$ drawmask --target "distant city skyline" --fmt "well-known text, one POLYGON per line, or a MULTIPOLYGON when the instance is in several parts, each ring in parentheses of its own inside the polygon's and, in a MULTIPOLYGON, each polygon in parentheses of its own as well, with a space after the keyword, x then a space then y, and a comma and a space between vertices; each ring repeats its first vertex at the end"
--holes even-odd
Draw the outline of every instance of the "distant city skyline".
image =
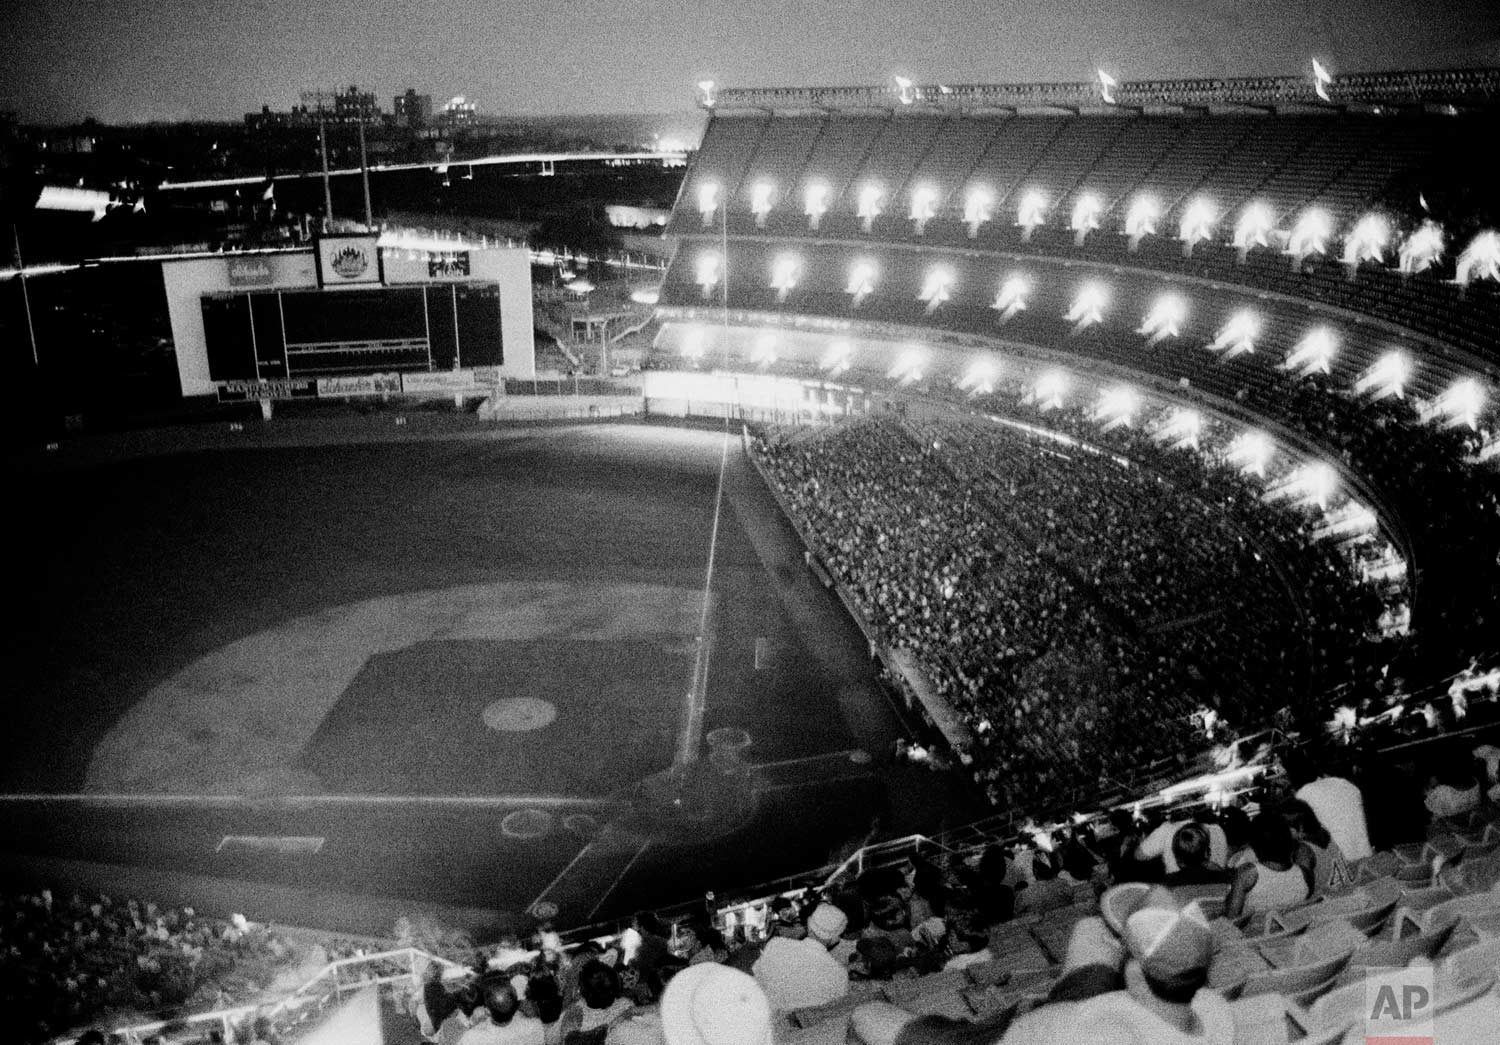
POLYGON ((887 83, 897 73, 919 82, 968 83, 1088 79, 1099 66, 1124 79, 1199 76, 1292 75, 1306 71, 1315 54, 1337 73, 1500 63, 1500 4, 1487 0, 1128 0, 1111 5, 1081 0, 952 0, 938 8, 897 0, 770 0, 758 5, 709 0, 582 0, 552 5, 454 0, 435 6, 403 0, 327 0, 310 6, 285 0, 129 0, 108 7, 79 0, 37 0, 12 12, 0 50, 0 108, 15 109, 29 122, 73 122, 91 116, 108 123, 196 119, 237 120, 250 111, 291 109, 302 91, 357 86, 375 93, 384 109, 407 87, 432 96, 435 107, 460 94, 495 116, 681 112, 693 108, 695 82, 709 78, 726 87, 887 83))

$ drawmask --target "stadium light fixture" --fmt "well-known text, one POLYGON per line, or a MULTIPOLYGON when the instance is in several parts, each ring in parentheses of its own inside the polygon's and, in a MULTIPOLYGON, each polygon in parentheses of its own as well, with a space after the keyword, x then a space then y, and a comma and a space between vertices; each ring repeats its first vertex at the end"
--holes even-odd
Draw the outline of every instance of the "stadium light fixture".
POLYGON ((712 294, 714 288, 719 282, 721 274, 722 259, 718 253, 710 251, 704 251, 697 256, 695 271, 695 281, 701 287, 704 298, 709 298, 712 294))
POLYGON ((1147 337, 1149 343, 1154 345, 1165 339, 1179 336, 1186 314, 1186 303, 1179 295, 1166 293, 1158 297, 1144 318, 1141 326, 1137 329, 1137 333, 1147 337))
POLYGON ((861 219, 862 229, 866 234, 870 232, 874 220, 882 214, 884 193, 882 187, 874 183, 867 183, 859 190, 856 215, 861 219))
POLYGON ((851 264, 845 292, 853 296, 852 306, 856 307, 873 292, 877 277, 877 269, 873 261, 859 260, 851 264))
POLYGON ((918 297, 919 301, 926 302, 928 314, 934 311, 942 304, 950 299, 955 277, 952 269, 942 265, 934 265, 929 269, 918 297))
POLYGON ((108 192, 74 187, 45 186, 41 190, 35 204, 35 210, 56 210, 90 214, 93 221, 99 221, 115 204, 108 192))
POLYGON ((775 191, 775 187, 773 183, 767 180, 759 180, 752 185, 751 192, 751 210, 755 217, 755 223, 757 227, 764 227, 768 216, 772 208, 775 191))
POLYGON ((1253 430, 1249 430, 1236 437, 1230 445, 1226 453, 1227 460, 1248 474, 1252 473, 1264 477, 1274 451, 1274 445, 1271 440, 1265 433, 1253 430))
POLYGON ((1078 333, 1091 326, 1102 322, 1102 313, 1109 301, 1109 291, 1103 284, 1096 281, 1091 281, 1082 285, 1076 293, 1072 304, 1064 317, 1066 321, 1074 324, 1074 332, 1078 333))
POLYGON ((1067 377, 1062 371, 1052 370, 1044 373, 1037 380, 1027 398, 1043 411, 1060 408, 1068 387, 1067 377))
POLYGON ((977 237, 980 226, 991 220, 995 201, 993 191, 985 186, 971 186, 966 194, 964 209, 964 220, 968 230, 968 237, 972 239, 977 237))
POLYGON ((1001 322, 1007 321, 1019 312, 1026 309, 1031 286, 1027 277, 1019 273, 1012 273, 1003 281, 992 307, 1001 313, 1001 322))
POLYGON ((700 94, 700 103, 706 108, 713 108, 716 101, 716 83, 712 80, 706 79, 698 82, 697 87, 700 94))
POLYGON ((1307 377, 1315 373, 1329 374, 1332 360, 1337 350, 1337 338, 1328 327, 1316 327, 1305 336, 1293 348, 1281 366, 1284 370, 1298 372, 1299 376, 1307 377))
POLYGON ((993 357, 983 356, 971 363, 958 382, 960 388, 967 390, 971 396, 976 396, 992 394, 994 390, 994 384, 999 372, 999 365, 993 357))
POLYGON ((1128 238, 1128 248, 1131 253, 1137 252, 1141 241, 1147 236, 1156 234, 1161 214, 1161 204, 1155 196, 1148 194, 1143 194, 1136 197, 1128 208, 1125 223, 1125 233, 1128 238))
POLYGON ((1463 426, 1473 430, 1477 429, 1479 418, 1484 409, 1486 398, 1484 387, 1474 378, 1462 378, 1456 381, 1435 400, 1423 414, 1423 419, 1428 421, 1441 420, 1445 428, 1463 426))
POLYGON ((1072 212, 1069 227, 1075 234, 1074 241, 1076 246, 1082 246, 1088 233, 1099 228, 1103 205, 1102 200, 1095 194, 1086 192, 1080 195, 1075 202, 1072 212))
POLYGON ((1116 78, 1101 68, 1096 70, 1101 89, 1101 95, 1104 102, 1109 105, 1116 105, 1116 92, 1119 82, 1116 78))
POLYGON ((1402 243, 1399 249, 1399 271, 1406 275, 1420 273, 1438 263, 1442 258, 1446 244, 1446 237, 1441 227, 1431 220, 1427 220, 1402 243))
POLYGON ((790 292, 797 284, 802 266, 801 260, 795 255, 787 253, 778 256, 773 262, 771 285, 777 292, 777 302, 784 301, 790 292))
POLYGON ((1327 89, 1332 80, 1332 76, 1317 58, 1312 58, 1312 68, 1315 94, 1323 101, 1327 102, 1331 100, 1327 89))
POLYGON ((1262 321, 1258 315, 1246 308, 1232 314, 1221 328, 1213 342, 1207 346, 1211 351, 1224 352, 1224 359, 1231 359, 1237 356, 1254 352, 1254 343, 1259 336, 1262 328, 1262 321))
POLYGON ((1464 288, 1474 280, 1500 281, 1500 234, 1493 230, 1483 230, 1475 235, 1459 256, 1456 267, 1455 283, 1464 288))
POLYGON ((1030 189, 1023 194, 1018 205, 1017 224, 1022 230, 1022 241, 1029 241, 1035 228, 1044 224, 1048 202, 1046 196, 1038 189, 1030 189))
POLYGON ((777 349, 778 339, 777 335, 770 333, 763 333, 757 338, 752 349, 752 361, 764 369, 775 363, 778 357, 777 349))
POLYGON ((1179 224, 1179 238, 1183 245, 1184 256, 1190 256, 1196 244, 1212 237, 1219 218, 1217 209, 1213 202, 1202 196, 1191 201, 1183 214, 1179 224))
POLYGON ((1404 387, 1412 372, 1412 361, 1403 353, 1396 349, 1384 354, 1358 378, 1355 384, 1355 392, 1362 395, 1372 393, 1374 398, 1404 397, 1404 387))
POLYGON ((656 305, 659 301, 661 288, 652 286, 638 289, 631 292, 630 299, 635 303, 645 305, 656 305))
POLYGON ((897 380, 903 385, 919 382, 922 377, 926 355, 920 347, 912 346, 900 351, 887 373, 887 378, 897 380))
POLYGON ((1328 502, 1337 486, 1337 476, 1331 466, 1322 462, 1310 462, 1298 468, 1268 489, 1263 496, 1264 501, 1289 500, 1301 506, 1316 505, 1321 509, 1326 509, 1328 502))
POLYGON ((815 231, 819 228, 822 216, 828 211, 831 189, 828 183, 820 180, 809 183, 804 190, 804 212, 809 220, 809 228, 815 231))
POLYGON ((821 361, 822 369, 829 372, 830 376, 836 377, 849 369, 852 365, 853 345, 846 340, 840 339, 833 342, 821 361))
POLYGON ((921 183, 912 190, 910 218, 915 224, 915 233, 920 236, 925 232, 926 224, 936 215, 936 205, 939 194, 938 189, 930 183, 921 183))
POLYGON ((1333 218, 1327 211, 1318 207, 1309 207, 1299 215, 1288 237, 1287 252, 1293 259, 1293 269, 1299 269, 1304 259, 1311 255, 1326 255, 1327 245, 1333 230, 1333 218))
POLYGON ((698 185, 697 200, 703 226, 708 228, 712 225, 715 213, 719 205, 720 187, 717 183, 709 182, 698 185))
POLYGON ((1104 432, 1120 426, 1130 427, 1139 405, 1139 397, 1133 388, 1121 385, 1105 389, 1100 395, 1093 413, 1094 420, 1102 425, 1104 432))
POLYGON ((1382 264, 1391 238, 1391 226, 1384 216, 1372 212, 1360 217, 1345 239, 1342 260, 1352 280, 1359 265, 1367 260, 1382 264))
POLYGON ((1239 255, 1239 259, 1242 263, 1252 248, 1268 246, 1275 227, 1275 218, 1270 206, 1263 201, 1255 200, 1248 203, 1242 210, 1233 233, 1232 243, 1239 255))
POLYGON ((1176 407, 1156 429, 1152 437, 1158 442, 1176 449, 1189 448, 1198 449, 1202 426, 1202 417, 1198 411, 1183 407, 1176 407))
POLYGON ((913 83, 909 78, 897 75, 893 77, 897 87, 898 99, 902 105, 910 105, 915 101, 916 93, 913 83))

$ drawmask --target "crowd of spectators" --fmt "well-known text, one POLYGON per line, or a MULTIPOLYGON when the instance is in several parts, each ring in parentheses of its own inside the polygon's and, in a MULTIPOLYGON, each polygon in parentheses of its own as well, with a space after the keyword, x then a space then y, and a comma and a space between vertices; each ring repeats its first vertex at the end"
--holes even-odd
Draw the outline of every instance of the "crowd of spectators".
POLYGON ((0 1000, 14 1041, 39 1041, 68 1028, 104 1018, 138 1018, 228 1007, 253 1000, 279 973, 298 963, 298 948, 278 933, 240 918, 224 921, 199 916, 192 908, 164 906, 103 896, 56 896, 45 890, 34 894, 0 895, 0 1000))
POLYGON ((1307 517, 1262 502, 1231 476, 1143 440, 1132 449, 1149 463, 1038 438, 982 419, 886 412, 810 438, 775 435, 759 444, 760 456, 829 567, 888 646, 912 650, 941 695, 967 716, 976 742, 964 755, 997 803, 1033 808, 1083 783, 1093 786, 1129 779, 1139 766, 1207 746, 1193 719, 1195 709, 1210 708, 1218 721, 1253 730, 1290 705, 1321 694, 1371 660, 1369 642, 1383 607, 1377 593, 1356 583, 1346 560, 1311 538, 1307 517))

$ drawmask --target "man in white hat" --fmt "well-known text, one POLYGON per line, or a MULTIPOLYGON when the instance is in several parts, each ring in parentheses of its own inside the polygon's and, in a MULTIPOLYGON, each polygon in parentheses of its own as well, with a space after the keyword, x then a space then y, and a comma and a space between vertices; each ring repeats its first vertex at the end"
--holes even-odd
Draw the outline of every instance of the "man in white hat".
POLYGON ((673 977, 667 987, 661 1002, 661 1026, 665 1045, 771 1045, 773 1038, 772 1010, 766 996, 752 976, 720 964, 708 962, 691 966, 673 977))
POLYGON ((750 971, 764 991, 773 1009, 782 1012, 826 1004, 844 996, 849 990, 849 970, 828 952, 840 942, 848 920, 844 912, 834 905, 825 902, 818 905, 807 919, 807 937, 801 940, 778 936, 769 939, 750 971))

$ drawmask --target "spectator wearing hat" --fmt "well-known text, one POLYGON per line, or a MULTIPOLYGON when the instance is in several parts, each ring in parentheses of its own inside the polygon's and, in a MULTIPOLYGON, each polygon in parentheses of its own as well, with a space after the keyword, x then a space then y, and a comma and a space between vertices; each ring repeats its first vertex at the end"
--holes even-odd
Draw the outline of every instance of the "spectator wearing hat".
POLYGON ((773 1038, 772 1009, 766 996, 753 977, 719 964, 707 963, 687 968, 672 978, 662 998, 661 1019, 664 1045, 771 1045, 773 1038))
POLYGON ((807 935, 803 940, 774 936, 767 941, 751 972, 775 1011, 787 1011, 826 1004, 844 996, 849 990, 849 970, 828 952, 840 942, 848 918, 833 904, 823 903, 813 910, 807 921, 807 935))

